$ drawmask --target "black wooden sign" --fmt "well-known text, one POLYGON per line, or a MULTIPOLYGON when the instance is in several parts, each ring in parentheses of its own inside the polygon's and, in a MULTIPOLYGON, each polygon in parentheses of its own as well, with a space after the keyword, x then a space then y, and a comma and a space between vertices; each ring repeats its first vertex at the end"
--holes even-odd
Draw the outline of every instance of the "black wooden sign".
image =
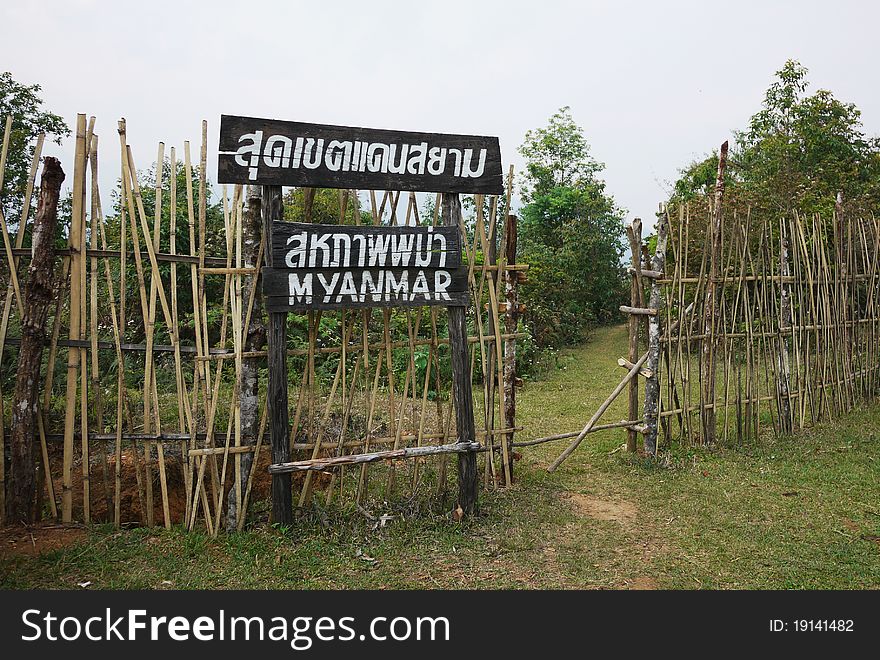
POLYGON ((272 226, 272 267, 263 268, 263 286, 267 311, 280 312, 322 309, 411 306, 466 306, 468 302, 468 283, 467 266, 462 264, 459 227, 363 226, 348 226, 274 222, 272 226))
POLYGON ((421 133, 391 130, 358 128, 222 115, 220 131, 218 182, 229 183, 310 187, 496 194, 504 193, 500 150, 498 137, 421 133))

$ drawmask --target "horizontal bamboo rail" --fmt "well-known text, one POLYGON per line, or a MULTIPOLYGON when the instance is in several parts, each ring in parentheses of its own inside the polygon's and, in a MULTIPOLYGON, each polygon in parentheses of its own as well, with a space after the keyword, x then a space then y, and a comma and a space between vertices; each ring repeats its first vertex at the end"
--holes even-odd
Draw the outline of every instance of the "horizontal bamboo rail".
POLYGON ((405 459, 433 455, 479 451, 483 448, 477 442, 461 442, 444 445, 406 448, 377 452, 350 455, 324 459, 314 459, 270 465, 269 470, 270 474, 279 474, 300 471, 322 471, 348 465, 355 465, 380 461, 405 459))

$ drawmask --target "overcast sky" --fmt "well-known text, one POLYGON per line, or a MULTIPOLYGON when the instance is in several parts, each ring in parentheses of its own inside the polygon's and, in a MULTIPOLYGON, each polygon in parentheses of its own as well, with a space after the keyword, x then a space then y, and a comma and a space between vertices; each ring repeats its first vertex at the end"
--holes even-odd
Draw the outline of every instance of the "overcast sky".
MULTIPOLYGON (((787 58, 796 58, 809 68, 812 89, 825 88, 860 107, 868 135, 880 134, 878 9, 869 2, 561 2, 552 0, 376 2, 292 1, 137 2, 76 0, 28 2, 9 0, 0 6, 0 69, 10 70, 19 82, 42 84, 46 107, 64 116, 73 127, 77 111, 95 115, 103 146, 103 171, 110 186, 118 169, 117 151, 106 151, 116 140, 116 120, 124 115, 139 169, 154 161, 158 140, 179 147, 190 138, 197 158, 200 120, 209 120, 209 177, 215 179, 218 122, 221 113, 345 125, 500 136, 503 160, 521 165, 517 150, 527 129, 541 126, 556 109, 568 104, 605 169, 608 190, 629 215, 650 220, 680 167, 717 146, 757 110, 766 87, 787 58)), ((72 139, 63 148, 51 147, 72 179, 72 139)))

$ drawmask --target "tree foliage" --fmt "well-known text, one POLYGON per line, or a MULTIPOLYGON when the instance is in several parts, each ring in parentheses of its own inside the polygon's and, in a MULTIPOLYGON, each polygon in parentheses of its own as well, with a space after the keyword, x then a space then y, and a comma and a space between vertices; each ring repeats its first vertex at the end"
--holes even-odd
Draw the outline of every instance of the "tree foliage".
MULTIPOLYGON (((735 140, 730 153, 726 183, 733 194, 749 205, 758 216, 786 214, 793 209, 806 213, 819 213, 830 218, 838 191, 852 204, 875 207, 880 198, 880 140, 865 136, 859 110, 854 104, 840 101, 830 91, 821 89, 808 96, 807 68, 790 59, 775 75, 775 79, 766 91, 760 110, 752 116, 746 129, 735 133, 735 140)), ((688 200, 709 193, 714 184, 717 167, 717 153, 691 164, 682 171, 673 191, 673 200, 688 200)))
MULTIPOLYGON (((310 222, 321 224, 356 224, 355 220, 358 216, 362 224, 372 224, 372 215, 360 208, 360 201, 355 191, 322 188, 312 189, 311 216, 310 222), (344 199, 346 207, 344 217, 340 223, 340 211, 344 199)), ((293 222, 306 222, 306 188, 297 187, 289 190, 285 195, 284 204, 285 220, 293 222)))
POLYGON ((41 89, 40 85, 24 85, 14 80, 10 72, 2 72, 0 76, 0 136, 5 127, 6 118, 12 116, 13 120, 9 143, 3 186, 0 190, 0 202, 5 217, 10 224, 15 224, 20 214, 26 189, 30 165, 34 151, 34 141, 40 132, 44 132, 48 140, 60 145, 62 138, 70 135, 70 129, 60 116, 42 109, 43 101, 39 95, 41 89))
POLYGON ((527 162, 522 194, 524 201, 529 202, 537 195, 545 194, 555 187, 575 188, 595 182, 596 175, 604 169, 604 164, 597 162, 590 154, 590 147, 581 129, 573 120, 569 106, 565 106, 551 116, 547 126, 527 131, 519 151, 527 162))
POLYGON ((520 153, 528 160, 522 194, 527 203, 521 211, 519 250, 523 260, 530 264, 529 281, 521 290, 527 309, 525 319, 540 347, 557 346, 583 341, 593 325, 619 319, 618 305, 623 301, 624 283, 622 264, 623 213, 605 189, 605 184, 598 176, 604 166, 591 157, 589 145, 582 130, 572 119, 569 108, 564 107, 551 117, 548 126, 527 132, 520 153))

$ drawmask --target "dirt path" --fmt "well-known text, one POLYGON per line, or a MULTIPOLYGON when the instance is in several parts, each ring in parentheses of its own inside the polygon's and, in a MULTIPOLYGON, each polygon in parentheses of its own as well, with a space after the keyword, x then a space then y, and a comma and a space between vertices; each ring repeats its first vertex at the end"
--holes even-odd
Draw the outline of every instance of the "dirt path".
MULTIPOLYGON (((575 519, 546 530, 547 538, 541 553, 557 562, 567 554, 569 567, 579 561, 590 564, 602 586, 629 589, 655 589, 663 585, 655 559, 667 553, 670 545, 652 511, 640 508, 638 495, 619 481, 614 481, 603 463, 629 460, 614 452, 625 440, 622 430, 611 430, 590 435, 557 472, 546 477, 549 484, 559 489, 556 496, 575 519)), ((557 367, 540 380, 527 385, 519 403, 519 413, 530 437, 579 430, 600 405, 622 375, 615 361, 617 356, 626 354, 626 327, 600 328, 587 346, 560 352, 557 367)), ((543 471, 567 445, 567 441, 544 444, 526 453, 525 464, 543 471)), ((626 418, 625 400, 622 396, 604 415, 602 422, 626 418)))

